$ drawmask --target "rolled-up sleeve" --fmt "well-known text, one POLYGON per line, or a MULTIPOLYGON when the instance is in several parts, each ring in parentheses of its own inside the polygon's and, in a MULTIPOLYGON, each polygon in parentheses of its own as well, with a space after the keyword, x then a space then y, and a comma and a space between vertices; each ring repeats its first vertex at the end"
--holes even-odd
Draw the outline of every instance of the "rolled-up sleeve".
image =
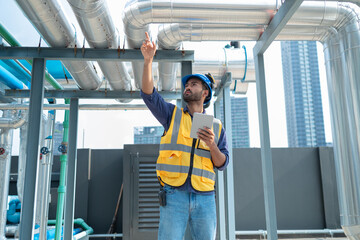
POLYGON ((165 131, 167 131, 170 125, 172 114, 175 106, 173 104, 166 102, 156 90, 154 87, 152 94, 146 94, 141 91, 140 90, 140 94, 144 102, 154 116, 160 123, 164 127, 165 131))
POLYGON ((229 162, 229 154, 227 141, 226 136, 225 130, 223 127, 221 133, 218 144, 219 151, 220 150, 226 157, 225 163, 220 167, 216 167, 218 170, 223 171, 227 166, 229 162))

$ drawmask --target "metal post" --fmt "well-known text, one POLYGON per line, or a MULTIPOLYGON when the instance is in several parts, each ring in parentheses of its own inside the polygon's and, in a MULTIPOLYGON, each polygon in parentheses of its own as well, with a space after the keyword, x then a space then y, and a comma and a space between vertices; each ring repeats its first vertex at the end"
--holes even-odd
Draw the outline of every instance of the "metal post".
POLYGON ((75 194, 76 178, 77 156, 77 138, 78 124, 78 120, 79 98, 71 98, 70 103, 69 128, 68 166, 67 171, 66 197, 65 204, 65 208, 64 235, 64 239, 72 239, 73 235, 74 212, 75 204, 75 194))
POLYGON ((261 144, 261 153, 262 167, 263 183, 265 204, 266 222, 267 229, 268 239, 273 240, 277 240, 277 230, 276 207, 275 202, 274 183, 273 176, 272 157, 270 145, 269 127, 268 118, 267 100, 266 93, 265 75, 263 54, 254 55, 254 59, 256 72, 256 76, 257 82, 256 81, 257 95, 258 109, 259 121, 261 144))
POLYGON ((234 192, 234 181, 233 174, 232 141, 232 134, 231 109, 230 86, 232 80, 231 73, 226 73, 230 75, 228 75, 227 80, 224 86, 223 91, 223 99, 224 121, 224 127, 229 130, 226 132, 229 154, 229 164, 224 172, 225 180, 224 178, 225 184, 225 193, 226 223, 226 235, 228 240, 235 240, 235 215, 234 192))
MULTIPOLYGON (((192 63, 191 61, 181 62, 181 78, 182 78, 187 75, 192 74, 192 63)), ((185 233, 184 240, 191 240, 192 238, 189 226, 189 224, 187 224, 187 228, 185 233)), ((183 98, 181 94, 181 107, 183 107, 183 109, 186 105, 185 100, 184 102, 183 98)), ((183 94, 184 89, 183 85, 181 82, 181 88, 183 94)))
POLYGON ((263 181, 265 204, 266 222, 268 239, 273 240, 277 240, 277 226, 276 211, 274 187, 272 157, 270 145, 270 141, 267 104, 264 62, 263 54, 290 19, 304 0, 286 0, 283 4, 255 45, 253 51, 255 65, 256 75, 257 99, 258 105, 261 145, 261 151, 262 169, 263 181))
MULTIPOLYGON (((186 62, 181 62, 181 78, 182 78, 187 75, 192 74, 192 62, 190 61, 184 61, 186 62)), ((186 104, 183 100, 182 94, 181 94, 182 106, 183 107, 187 106, 186 105, 186 104)), ((181 88, 182 92, 181 93, 183 93, 184 89, 182 84, 181 83, 181 88)))
MULTIPOLYGON (((217 239, 222 240, 226 240, 226 229, 225 204, 224 175, 223 171, 217 171, 216 174, 216 193, 217 215, 217 239)), ((216 102, 215 100, 214 107, 214 112, 215 118, 221 119, 220 118, 220 99, 219 96, 216 102)))
POLYGON ((45 59, 41 58, 35 58, 33 62, 30 96, 29 117, 27 142, 26 153, 26 164, 24 186, 21 221, 20 226, 20 239, 33 239, 34 219, 34 209, 36 208, 34 199, 36 192, 36 174, 38 165, 40 133, 41 122, 43 103, 44 87, 45 59))

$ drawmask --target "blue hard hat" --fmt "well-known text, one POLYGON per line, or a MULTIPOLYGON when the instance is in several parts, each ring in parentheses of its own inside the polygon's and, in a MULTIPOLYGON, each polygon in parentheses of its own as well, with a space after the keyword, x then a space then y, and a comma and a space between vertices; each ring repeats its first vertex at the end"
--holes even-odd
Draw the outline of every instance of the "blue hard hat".
POLYGON ((204 82, 207 87, 209 91, 209 95, 206 98, 204 102, 204 105, 208 104, 210 101, 212 97, 212 90, 215 83, 214 79, 213 78, 210 73, 206 74, 191 74, 186 76, 182 78, 182 83, 185 89, 185 85, 188 80, 192 78, 196 78, 204 82))

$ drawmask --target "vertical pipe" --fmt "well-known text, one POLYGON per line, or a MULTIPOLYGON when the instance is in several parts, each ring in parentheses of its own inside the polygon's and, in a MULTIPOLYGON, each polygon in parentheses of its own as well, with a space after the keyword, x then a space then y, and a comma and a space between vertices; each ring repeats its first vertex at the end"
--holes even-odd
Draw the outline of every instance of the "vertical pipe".
MULTIPOLYGON (((9 188, 10 173, 11 161, 11 152, 12 134, 12 130, 8 128, 2 128, 0 138, 0 146, 2 150, 0 157, 0 240, 5 239, 5 231, 7 215, 8 194, 9 188)), ((7 115, 11 111, 6 111, 3 115, 7 115)))
POLYGON ((341 226, 349 239, 359 239, 360 235, 359 222, 360 224, 359 211, 359 172, 357 146, 352 142, 356 129, 353 128, 354 119, 353 119, 355 111, 352 107, 352 94, 349 90, 349 84, 352 72, 354 67, 358 68, 356 60, 348 63, 347 54, 355 54, 357 50, 356 46, 351 52, 347 53, 346 43, 343 42, 346 37, 333 29, 332 35, 328 38, 324 44, 324 51, 328 85, 331 118, 334 147, 335 161, 339 202, 341 226))
MULTIPOLYGON (((61 234, 63 215, 64 207, 64 203, 66 188, 66 179, 67 157, 67 153, 66 149, 65 150, 60 157, 60 177, 58 191, 58 199, 56 217, 55 236, 55 240, 60 240, 61 238, 61 234)), ((66 148, 67 148, 68 143, 69 121, 69 110, 66 110, 65 113, 63 125, 63 138, 62 145, 66 148)), ((70 99, 65 99, 65 104, 69 104, 70 103, 70 99)))
POLYGON ((273 240, 277 240, 277 228, 276 209, 274 187, 273 169, 272 162, 272 156, 270 142, 267 102, 266 89, 265 77, 264 62, 263 54, 259 53, 254 50, 254 58, 256 74, 257 104, 258 103, 259 126, 260 130, 261 148, 262 172, 263 178, 264 196, 265 204, 266 222, 268 237, 268 239, 273 240))
MULTIPOLYGON (((217 215, 217 239, 222 240, 226 240, 226 220, 225 211, 226 213, 225 206, 225 196, 224 175, 223 171, 217 171, 216 174, 216 193, 217 215)), ((220 112, 220 99, 221 99, 223 95, 219 94, 222 95, 218 97, 214 104, 214 112, 215 118, 221 119, 220 112)))
POLYGON ((230 91, 231 77, 231 73, 227 73, 227 80, 225 85, 223 89, 223 97, 224 123, 224 127, 229 130, 226 134, 228 139, 227 144, 228 142, 229 156, 229 164, 224 172, 225 178, 225 190, 226 222, 226 239, 231 240, 235 240, 235 217, 234 190, 233 167, 233 161, 232 154, 233 156, 232 141, 232 131, 229 129, 232 129, 231 116, 231 106, 230 91))
POLYGON ((74 214, 75 202, 76 173, 77 163, 77 138, 78 124, 78 120, 79 98, 71 98, 70 103, 69 129, 69 150, 68 155, 69 159, 68 164, 67 178, 66 193, 65 218, 64 227, 64 239, 72 239, 73 233, 74 214))
POLYGON ((36 190, 36 183, 37 161, 39 154, 39 137, 41 122, 42 111, 43 107, 44 85, 45 59, 39 58, 35 58, 33 62, 31 87, 30 94, 29 119, 26 155, 26 159, 25 182, 24 191, 20 229, 20 237, 23 239, 33 239, 34 217, 34 213, 35 201, 34 201, 36 190))
POLYGON ((354 239, 360 239, 360 158, 360 80, 359 82, 360 71, 359 67, 360 61, 359 57, 360 55, 360 33, 359 16, 356 16, 356 19, 351 21, 351 22, 339 30, 340 42, 340 49, 343 51, 341 55, 343 65, 346 65, 342 68, 347 70, 346 75, 342 77, 344 91, 345 101, 348 114, 348 126, 351 131, 349 131, 349 142, 351 149, 351 158, 349 164, 350 165, 351 184, 347 184, 348 187, 352 186, 351 190, 353 194, 352 197, 348 196, 348 201, 353 201, 353 207, 350 211, 349 215, 345 216, 346 220, 346 224, 344 224, 343 228, 348 237, 354 239))
POLYGON ((48 111, 48 132, 47 132, 44 145, 49 152, 42 155, 43 158, 41 162, 45 166, 45 170, 44 179, 41 196, 41 206, 39 206, 40 210, 40 225, 39 240, 46 240, 47 234, 48 211, 49 209, 49 198, 51 181, 51 177, 53 158, 53 140, 55 124, 55 110, 50 110, 52 111, 48 111))

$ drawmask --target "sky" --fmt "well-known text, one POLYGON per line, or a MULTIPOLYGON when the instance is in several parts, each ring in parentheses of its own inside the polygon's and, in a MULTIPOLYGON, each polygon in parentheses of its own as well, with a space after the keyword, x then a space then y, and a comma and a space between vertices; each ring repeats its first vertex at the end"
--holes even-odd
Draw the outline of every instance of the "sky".
MULTIPOLYGON (((79 112, 78 143, 79 148, 105 149, 110 148, 123 148, 123 144, 133 144, 133 128, 137 126, 158 126, 160 125, 148 110, 133 110, 125 111, 121 110, 113 111, 95 111, 83 110, 79 112)), ((264 55, 265 59, 265 67, 267 95, 269 116, 270 136, 271 147, 288 147, 287 138, 285 104, 282 70, 280 42, 273 42, 264 55)), ((0 12, 0 21, 17 40, 24 46, 37 46, 39 42, 39 35, 26 18, 14 1, 0 0, 1 5, 0 12)), ((259 129, 257 108, 256 89, 255 83, 250 83, 249 88, 246 95, 241 95, 236 97, 248 97, 250 137, 250 147, 260 147, 259 129)), ((317 43, 318 51, 320 80, 322 95, 326 142, 332 142, 327 86, 322 45, 317 43)), ((190 43, 184 43, 185 50, 195 50, 195 54, 204 59, 213 57, 209 53, 209 49, 221 49, 229 42, 192 42, 190 43)), ((107 0, 115 25, 119 28, 122 42, 124 41, 124 35, 121 30, 122 26, 121 14, 125 1, 111 0, 107 0)), ((83 39, 80 28, 71 9, 66 0, 60 1, 65 12, 70 20, 78 30, 78 38, 83 39)), ((81 99, 79 103, 114 104, 119 103, 114 100, 97 100, 81 99)), ((19 131, 14 131, 14 139, 13 154, 18 155, 19 131)), ((63 122, 64 111, 57 111, 56 116, 56 121, 63 122)), ((254 42, 240 42, 250 49, 254 42)), ((141 104, 143 100, 133 100, 130 104, 141 104)), ((212 113, 211 105, 208 112, 212 113)))

